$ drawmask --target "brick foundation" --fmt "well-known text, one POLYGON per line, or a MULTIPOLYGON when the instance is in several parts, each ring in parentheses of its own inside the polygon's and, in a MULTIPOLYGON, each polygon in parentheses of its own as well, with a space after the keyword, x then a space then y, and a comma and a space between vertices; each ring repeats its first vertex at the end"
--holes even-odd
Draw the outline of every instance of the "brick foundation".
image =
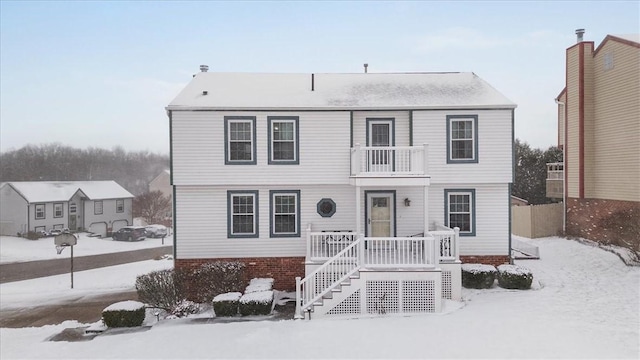
POLYGON ((510 257, 506 255, 491 255, 489 256, 460 256, 460 260, 464 263, 474 263, 474 264, 478 263, 488 265, 492 265, 496 267, 503 264, 510 264, 510 257))
POLYGON ((612 200, 598 199, 589 199, 567 198, 567 204, 566 227, 566 235, 574 236, 601 242, 605 244, 611 244, 640 249, 640 231, 638 231, 640 208, 640 202, 612 200), (617 228, 607 226, 607 218, 616 213, 621 214, 625 214, 628 218, 623 227, 617 226, 617 228), (635 223, 635 227, 631 226, 635 223))
POLYGON ((194 269, 206 263, 218 261, 237 261, 242 262, 246 265, 246 269, 245 273, 247 284, 250 279, 259 277, 264 278, 274 278, 274 289, 286 291, 295 291, 295 276, 305 277, 305 257, 271 257, 269 258, 226 258, 204 259, 176 259, 174 263, 176 269, 194 269))

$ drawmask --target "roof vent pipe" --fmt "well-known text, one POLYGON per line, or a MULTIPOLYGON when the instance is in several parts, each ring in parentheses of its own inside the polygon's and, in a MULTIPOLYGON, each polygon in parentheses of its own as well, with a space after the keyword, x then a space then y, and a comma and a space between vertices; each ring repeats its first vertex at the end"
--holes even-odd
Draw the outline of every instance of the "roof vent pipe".
POLYGON ((579 43, 583 41, 583 36, 585 32, 585 29, 576 29, 575 32, 577 36, 577 42, 579 43))
POLYGON ((311 91, 314 91, 315 89, 315 75, 313 72, 311 75, 311 91))
POLYGON ((364 63, 364 73, 367 73, 368 71, 368 63, 364 63))
POLYGON ((209 66, 207 65, 200 65, 200 71, 203 72, 207 72, 209 68, 209 66))

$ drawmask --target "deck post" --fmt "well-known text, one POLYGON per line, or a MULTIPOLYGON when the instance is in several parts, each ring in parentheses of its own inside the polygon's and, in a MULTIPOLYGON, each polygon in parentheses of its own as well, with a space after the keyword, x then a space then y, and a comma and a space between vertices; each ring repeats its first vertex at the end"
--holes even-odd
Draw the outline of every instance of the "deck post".
POLYGON ((294 319, 303 319, 304 317, 302 313, 301 306, 302 299, 301 298, 301 277, 297 277, 295 278, 296 282, 296 305, 294 319))
POLYGON ((360 218, 361 220, 361 195, 360 186, 356 186, 355 188, 356 192, 356 196, 355 199, 356 203, 355 205, 356 215, 355 219, 356 223, 356 236, 359 237, 362 232, 360 218))
POLYGON ((306 228, 307 233, 306 237, 307 241, 306 246, 306 258, 308 262, 311 257, 311 223, 307 224, 307 230, 306 228))
POLYGON ((354 147, 353 161, 352 166, 352 174, 356 176, 360 174, 362 166, 361 161, 361 145, 357 142, 354 147))
POLYGON ((423 143, 423 148, 424 146, 423 153, 423 160, 424 162, 423 167, 424 175, 428 175, 429 174, 428 163, 429 159, 428 148, 428 143, 423 143))
POLYGON ((428 215, 429 201, 428 197, 429 195, 429 187, 425 185, 424 187, 423 185, 423 202, 424 222, 423 226, 424 230, 423 235, 425 237, 427 237, 429 233, 429 213, 428 215))
POLYGON ((459 236, 460 228, 458 227, 454 227, 454 231, 455 249, 455 253, 456 261, 458 261, 460 260, 459 251, 459 236))

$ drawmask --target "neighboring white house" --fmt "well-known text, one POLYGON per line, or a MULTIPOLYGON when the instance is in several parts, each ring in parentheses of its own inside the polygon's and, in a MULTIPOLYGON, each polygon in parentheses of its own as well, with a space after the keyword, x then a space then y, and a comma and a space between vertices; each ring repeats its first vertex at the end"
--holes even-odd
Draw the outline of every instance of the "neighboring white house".
MULTIPOLYGON (((159 191, 165 196, 169 198, 173 205, 173 190, 170 181, 171 177, 170 174, 170 170, 165 169, 149 183, 149 191, 151 192, 155 191, 159 191)), ((172 213, 170 210, 167 215, 168 219, 172 217, 172 213)), ((174 208, 172 204, 171 209, 174 208)))
POLYGON ((205 67, 167 107, 171 131, 172 166, 171 171, 174 194, 175 268, 190 268, 213 260, 238 260, 245 263, 250 277, 274 277, 274 288, 300 291, 302 309, 321 315, 384 312, 410 312, 439 311, 441 297, 460 299, 460 262, 500 264, 510 262, 510 186, 513 179, 513 128, 515 104, 473 73, 290 74, 208 73, 205 67))
POLYGON ((109 232, 116 231, 122 227, 132 224, 132 201, 133 195, 114 181, 39 181, 35 182, 6 182, 0 188, 0 216, 2 235, 14 235, 31 231, 50 230, 55 229, 86 230, 104 236, 109 232))

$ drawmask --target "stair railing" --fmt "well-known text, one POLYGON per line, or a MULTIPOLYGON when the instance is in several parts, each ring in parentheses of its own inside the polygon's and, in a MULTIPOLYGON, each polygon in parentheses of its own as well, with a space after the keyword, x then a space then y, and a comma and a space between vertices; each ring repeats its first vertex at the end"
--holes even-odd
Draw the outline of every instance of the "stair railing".
POLYGON ((354 241, 303 279, 296 277, 296 318, 304 318, 303 312, 309 309, 325 295, 345 281, 360 269, 362 259, 361 258, 362 237, 358 237, 358 239, 354 241))

